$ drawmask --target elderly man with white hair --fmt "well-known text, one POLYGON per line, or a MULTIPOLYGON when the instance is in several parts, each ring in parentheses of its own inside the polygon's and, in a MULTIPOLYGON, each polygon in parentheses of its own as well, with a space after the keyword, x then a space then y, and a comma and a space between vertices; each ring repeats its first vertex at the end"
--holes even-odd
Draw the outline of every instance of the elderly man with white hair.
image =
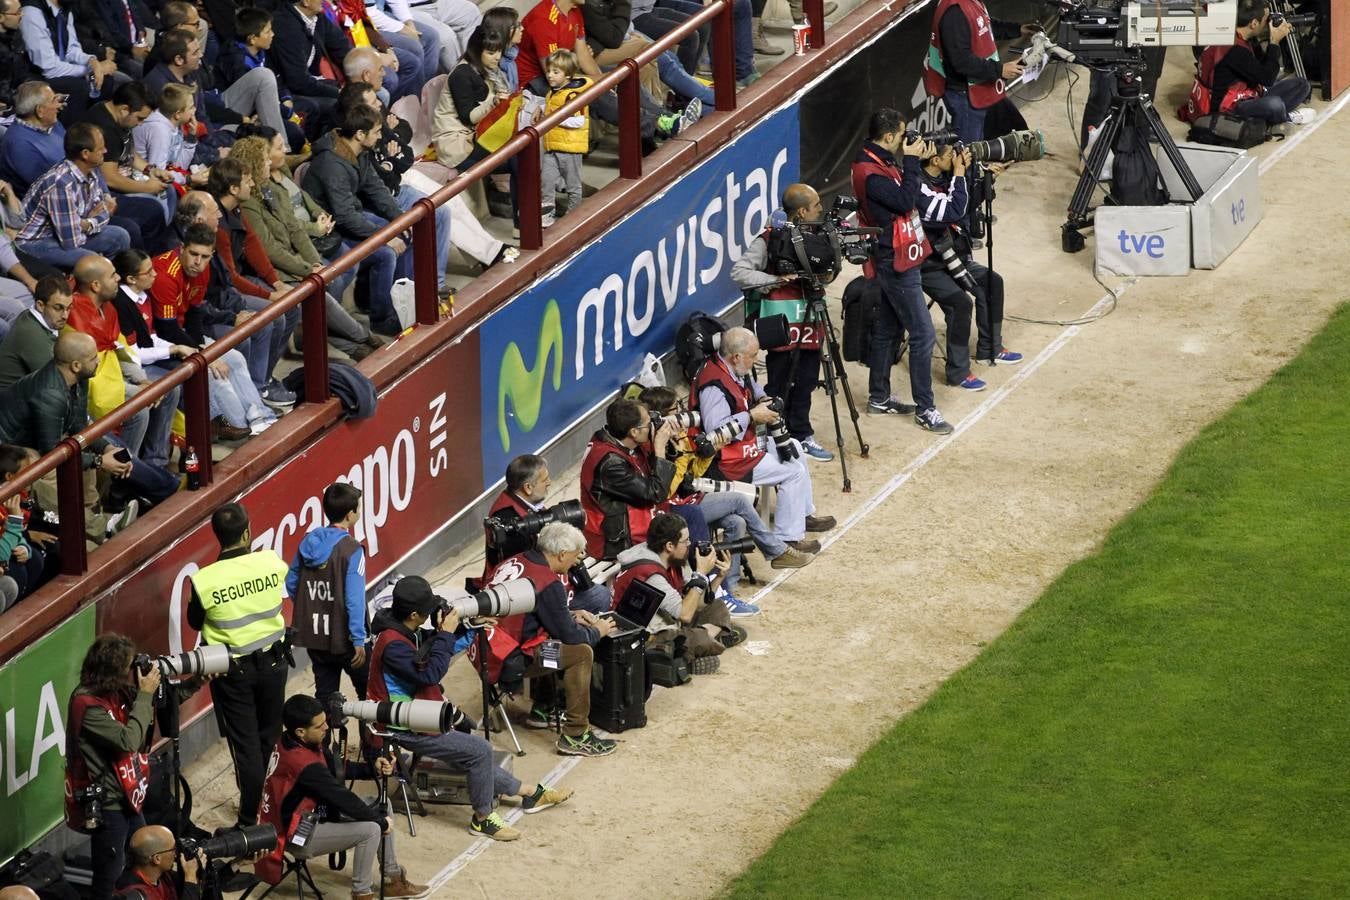
POLYGON ((734 418, 741 427, 740 436, 720 449, 717 464, 723 477, 729 480, 749 480, 756 485, 774 485, 778 494, 773 526, 775 535, 792 547, 807 554, 820 551, 819 541, 806 538, 808 532, 825 532, 836 525, 834 517, 816 517, 811 478, 797 440, 789 441, 790 450, 781 451, 771 446, 763 427, 780 421, 780 414, 771 409, 764 389, 750 378, 760 348, 758 340, 752 331, 737 326, 724 333, 719 354, 707 360, 693 379, 689 408, 700 411, 705 432, 715 430, 734 418))

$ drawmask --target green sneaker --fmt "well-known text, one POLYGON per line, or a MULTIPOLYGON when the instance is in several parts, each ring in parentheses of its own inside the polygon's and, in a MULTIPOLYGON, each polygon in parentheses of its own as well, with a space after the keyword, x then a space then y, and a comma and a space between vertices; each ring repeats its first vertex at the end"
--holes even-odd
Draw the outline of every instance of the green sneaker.
POLYGON ((562 755, 597 757, 608 755, 614 752, 617 746, 615 741, 603 739, 596 736, 588 730, 579 737, 573 737, 566 735, 560 736, 556 744, 558 753, 562 755))
POLYGON ((678 134, 681 122, 681 114, 665 114, 657 117, 655 129, 657 136, 666 139, 676 136, 678 134))
POLYGON ((548 710, 540 707, 535 707, 531 709, 524 723, 526 727, 540 730, 551 728, 553 724, 550 714, 548 710))
POLYGON ((488 837, 494 840, 506 842, 520 839, 521 833, 506 823, 495 810, 485 818, 480 819, 476 816, 472 816, 468 829, 471 834, 488 837))

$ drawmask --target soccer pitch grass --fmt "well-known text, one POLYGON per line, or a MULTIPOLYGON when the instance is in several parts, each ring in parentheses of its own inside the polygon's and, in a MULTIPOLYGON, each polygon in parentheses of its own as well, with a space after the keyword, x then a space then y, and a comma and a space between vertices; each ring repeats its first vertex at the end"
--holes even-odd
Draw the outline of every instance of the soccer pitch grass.
POLYGON ((1350 306, 1343 306, 1300 355, 1186 446, 1152 497, 1113 529, 1098 553, 1070 567, 1003 636, 886 735, 728 889, 731 897, 1141 896, 1350 896, 1350 432, 1350 306))

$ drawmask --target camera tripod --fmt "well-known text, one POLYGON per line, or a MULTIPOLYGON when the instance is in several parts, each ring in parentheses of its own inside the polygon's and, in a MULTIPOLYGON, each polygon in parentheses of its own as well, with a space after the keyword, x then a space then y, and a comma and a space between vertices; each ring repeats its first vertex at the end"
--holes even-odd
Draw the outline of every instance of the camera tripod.
POLYGON ((1102 123, 1068 208, 1068 217, 1062 228, 1062 250, 1073 254, 1082 250, 1086 244, 1080 230, 1093 224, 1088 203, 1104 169, 1106 160, 1122 130, 1128 128, 1142 133, 1145 138, 1156 140, 1167 156, 1193 201, 1199 199, 1203 190, 1161 120, 1149 96, 1141 93, 1141 80, 1144 64, 1142 59, 1110 66, 1110 71, 1114 78, 1114 88, 1109 113, 1102 123))
MULTIPOLYGON (((823 286, 808 266, 808 275, 797 277, 805 292, 806 314, 802 327, 819 329, 821 336, 821 358, 823 377, 819 383, 823 385, 829 398, 842 475, 842 492, 851 493, 851 480, 848 473, 845 440, 839 412, 838 397, 840 384, 860 449, 860 458, 868 458, 870 447, 861 434, 859 415, 842 361, 843 357, 837 331, 827 308, 823 286)), ((797 368, 802 347, 799 340, 790 351, 789 374, 784 399, 789 395, 797 379, 797 368)))

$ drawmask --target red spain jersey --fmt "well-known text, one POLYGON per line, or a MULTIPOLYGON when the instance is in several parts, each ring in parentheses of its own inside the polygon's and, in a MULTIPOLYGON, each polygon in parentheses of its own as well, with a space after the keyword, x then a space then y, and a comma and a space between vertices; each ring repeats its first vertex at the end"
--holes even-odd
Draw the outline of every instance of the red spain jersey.
POLYGON ((579 4, 564 15, 552 0, 542 0, 523 17, 521 24, 524 32, 517 60, 519 82, 522 87, 535 78, 542 75, 542 62, 549 55, 559 49, 573 50, 578 40, 585 39, 585 30, 583 17, 579 4))
POLYGON ((179 250, 175 249, 162 254, 152 260, 157 277, 150 291, 154 318, 176 319, 182 326, 187 309, 202 304, 210 277, 209 266, 195 278, 188 280, 183 272, 179 250))

